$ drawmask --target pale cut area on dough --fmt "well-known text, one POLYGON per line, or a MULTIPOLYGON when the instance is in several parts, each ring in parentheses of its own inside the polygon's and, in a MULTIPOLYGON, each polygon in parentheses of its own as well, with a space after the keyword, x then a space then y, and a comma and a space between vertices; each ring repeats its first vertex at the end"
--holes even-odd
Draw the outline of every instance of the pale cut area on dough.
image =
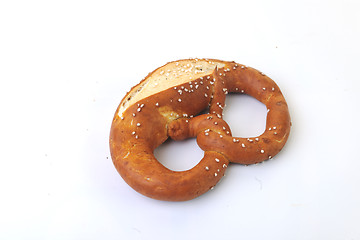
POLYGON ((121 117, 123 113, 128 107, 145 98, 168 89, 188 82, 193 81, 199 78, 212 74, 216 67, 219 68, 223 68, 226 64, 219 62, 210 60, 200 59, 191 59, 187 60, 182 60, 174 62, 171 62, 157 69, 140 84, 138 85, 129 92, 126 97, 121 103, 118 113, 118 116, 121 117))

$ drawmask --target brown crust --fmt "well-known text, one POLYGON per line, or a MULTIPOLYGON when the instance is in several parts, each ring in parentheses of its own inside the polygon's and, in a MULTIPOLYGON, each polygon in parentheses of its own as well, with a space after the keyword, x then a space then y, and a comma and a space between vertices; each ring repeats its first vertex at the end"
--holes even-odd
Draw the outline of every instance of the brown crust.
MULTIPOLYGON (((137 191, 149 197, 162 200, 175 201, 190 200, 204 193, 210 189, 221 179, 229 163, 251 164, 258 163, 275 156, 285 144, 290 132, 290 118, 286 102, 278 86, 271 79, 255 69, 231 62, 209 59, 211 63, 226 65, 222 68, 217 68, 208 76, 178 85, 176 89, 183 87, 193 91, 179 96, 178 91, 171 88, 142 99, 129 107, 122 114, 122 118, 118 114, 119 108, 127 99, 131 91, 123 98, 113 119, 110 135, 110 146, 111 154, 115 167, 126 182, 137 191), (266 105, 268 112, 265 133, 255 138, 240 138, 232 137, 230 128, 222 118, 222 112, 227 92, 235 92, 248 94, 266 105), (169 136, 176 141, 196 136, 199 145, 204 151, 204 158, 192 169, 180 172, 171 171, 158 162, 154 156, 154 149, 164 142, 169 136), (210 114, 195 116, 210 106, 210 114)), ((155 71, 147 76, 140 84, 149 78, 155 71)))

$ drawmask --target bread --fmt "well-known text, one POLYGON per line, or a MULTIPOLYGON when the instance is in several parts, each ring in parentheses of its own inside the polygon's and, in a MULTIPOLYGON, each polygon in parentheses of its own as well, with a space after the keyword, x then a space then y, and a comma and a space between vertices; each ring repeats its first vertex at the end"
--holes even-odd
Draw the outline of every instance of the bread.
POLYGON ((285 144, 290 132, 290 117, 286 102, 278 86, 268 77, 255 69, 231 62, 222 61, 213 59, 187 59, 168 63, 152 72, 126 95, 120 103, 113 118, 110 134, 110 147, 113 163, 124 180, 139 193, 155 199, 173 201, 183 201, 192 199, 213 188, 223 175, 230 162, 244 164, 258 163, 275 156, 285 144), (230 128, 222 118, 222 113, 225 103, 225 97, 228 92, 244 93, 254 97, 266 105, 268 112, 265 133, 255 138, 237 138, 232 136, 230 128), (204 157, 196 166, 189 170, 180 172, 169 170, 156 160, 153 153, 155 149, 170 137, 175 140, 180 140, 195 136, 200 147, 204 152, 204 157), (210 113, 196 116, 209 106, 210 113))

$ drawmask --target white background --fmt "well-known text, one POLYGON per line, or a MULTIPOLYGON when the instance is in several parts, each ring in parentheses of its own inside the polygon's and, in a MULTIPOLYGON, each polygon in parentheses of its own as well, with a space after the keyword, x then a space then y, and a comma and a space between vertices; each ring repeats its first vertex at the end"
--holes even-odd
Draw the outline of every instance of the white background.
MULTIPOLYGON (((250 1, 66 1, 5 1, 0 3, 0 239, 289 239, 360 239, 360 200, 359 113, 360 5, 358 0, 250 1), (174 203, 152 200, 137 193, 128 186, 116 172, 109 154, 108 137, 113 114, 124 94, 151 71, 169 61, 191 57, 205 57, 231 60, 257 68, 275 80, 283 91, 289 106, 293 124, 291 135, 283 151, 271 161, 252 166, 231 165, 222 181, 211 191, 192 201, 174 203)), ((228 97, 225 117, 236 136, 249 136, 260 134, 264 129, 266 112, 264 106, 252 98, 238 95, 228 97)), ((166 143, 155 152, 162 163, 175 170, 185 170, 195 165, 203 155, 193 139, 180 143, 166 143)))

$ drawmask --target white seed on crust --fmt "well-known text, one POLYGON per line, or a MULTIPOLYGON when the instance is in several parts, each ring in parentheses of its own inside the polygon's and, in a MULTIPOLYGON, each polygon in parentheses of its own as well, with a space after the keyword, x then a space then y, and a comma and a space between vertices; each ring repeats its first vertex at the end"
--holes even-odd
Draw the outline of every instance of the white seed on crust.
POLYGON ((262 153, 266 152, 262 149, 259 151, 262 153))
POLYGON ((155 105, 155 106, 159 106, 159 105, 158 101, 155 105))
POLYGON ((216 163, 217 162, 219 162, 221 161, 217 158, 215 158, 216 163))
POLYGON ((138 127, 142 125, 139 123, 136 124, 138 127))
POLYGON ((205 168, 206 171, 209 171, 209 167, 207 165, 205 168))

